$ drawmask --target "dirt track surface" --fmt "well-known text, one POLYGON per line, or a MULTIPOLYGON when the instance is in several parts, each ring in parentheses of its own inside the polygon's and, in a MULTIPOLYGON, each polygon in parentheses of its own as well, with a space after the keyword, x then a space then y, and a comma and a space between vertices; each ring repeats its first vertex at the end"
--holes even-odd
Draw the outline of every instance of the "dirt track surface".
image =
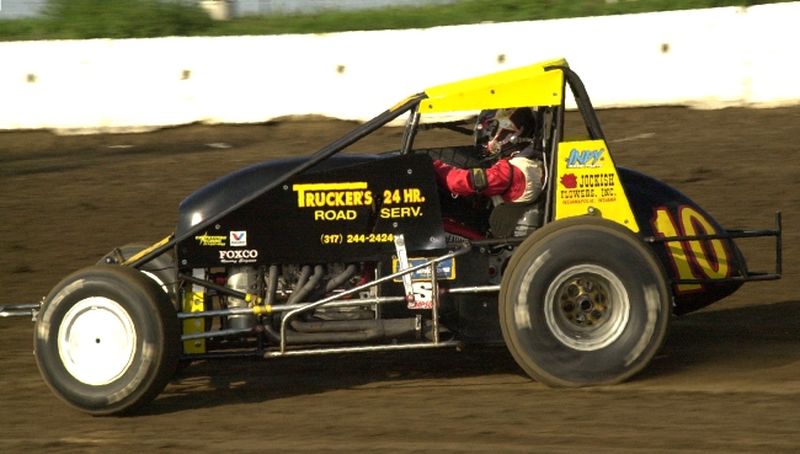
MULTIPOLYGON (((433 451, 460 452, 612 452, 643 451, 800 452, 800 300, 795 289, 800 267, 800 172, 797 164, 800 109, 694 111, 678 108, 602 111, 600 116, 618 164, 648 173, 681 189, 727 227, 772 228, 775 209, 784 211, 784 280, 748 284, 737 293, 707 309, 675 320, 663 350, 642 374, 619 386, 585 389, 549 389, 526 378, 504 349, 367 354, 332 357, 199 363, 182 372, 140 416, 122 418, 90 418, 66 406, 51 394, 40 378, 32 354, 32 324, 26 319, 0 319, 0 452, 147 452, 154 450, 205 452, 433 451)), ((0 304, 36 302, 66 274, 92 263, 115 246, 135 241, 152 242, 173 231, 178 201, 201 185, 239 167, 272 157, 313 151, 354 126, 343 122, 309 120, 256 126, 182 127, 151 134, 59 137, 37 132, 0 134, 0 304)), ((775 244, 764 239, 742 245, 752 270, 771 270, 775 244)), ((400 131, 388 131, 377 140, 387 149, 398 147, 400 131)))

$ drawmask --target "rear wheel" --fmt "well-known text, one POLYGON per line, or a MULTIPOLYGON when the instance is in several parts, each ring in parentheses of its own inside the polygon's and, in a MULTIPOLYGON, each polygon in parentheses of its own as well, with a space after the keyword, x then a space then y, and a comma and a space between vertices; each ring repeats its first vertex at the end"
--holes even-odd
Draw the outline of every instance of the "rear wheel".
POLYGON ((37 319, 34 336, 34 348, 37 364, 44 380, 57 396, 76 408, 94 415, 118 414, 131 411, 153 399, 165 386, 174 373, 179 355, 180 343, 179 325, 175 311, 164 292, 154 281, 135 269, 122 266, 95 265, 74 273, 59 283, 48 296, 37 319))
POLYGON ((610 221, 589 217, 580 217, 552 223, 533 234, 518 248, 504 273, 499 304, 501 327, 506 344, 519 365, 532 377, 551 386, 581 386, 617 383, 630 377, 648 364, 662 343, 667 330, 670 313, 670 298, 660 265, 652 252, 627 229, 610 221))

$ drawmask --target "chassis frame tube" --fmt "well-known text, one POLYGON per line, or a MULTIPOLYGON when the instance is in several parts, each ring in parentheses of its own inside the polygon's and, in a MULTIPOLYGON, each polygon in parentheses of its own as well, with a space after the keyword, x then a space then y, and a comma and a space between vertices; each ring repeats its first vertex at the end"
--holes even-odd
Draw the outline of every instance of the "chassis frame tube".
POLYGON ((400 344, 376 346, 358 346, 326 348, 315 348, 287 351, 282 353, 278 351, 269 351, 263 352, 256 349, 236 352, 215 352, 196 355, 183 355, 180 359, 191 360, 218 359, 249 357, 260 357, 264 359, 271 359, 287 357, 308 356, 318 356, 331 354, 365 353, 387 351, 396 351, 418 349, 451 348, 461 349, 463 346, 463 342, 447 340, 435 344, 428 342, 421 342, 405 344, 400 344))
POLYGON ((263 354, 264 358, 286 357, 293 356, 302 356, 351 353, 389 351, 432 348, 438 348, 449 347, 460 348, 463 344, 458 341, 442 341, 437 343, 425 342, 405 344, 374 346, 352 347, 325 348, 315 349, 308 349, 289 351, 268 351, 263 354))

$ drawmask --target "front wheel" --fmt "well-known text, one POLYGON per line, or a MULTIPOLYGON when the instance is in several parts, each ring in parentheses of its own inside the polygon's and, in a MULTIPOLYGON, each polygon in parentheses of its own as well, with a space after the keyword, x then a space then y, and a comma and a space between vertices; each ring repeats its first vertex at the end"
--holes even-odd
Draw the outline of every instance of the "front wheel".
POLYGON ((499 305, 501 327, 506 344, 519 365, 532 377, 550 386, 582 386, 618 383, 632 376, 648 364, 664 340, 670 315, 670 297, 659 262, 652 252, 626 228, 606 220, 590 217, 578 217, 552 223, 532 234, 515 252, 503 276, 499 305))
MULTIPOLYGON (((177 269, 172 255, 168 253, 164 253, 139 268, 140 271, 156 282, 167 295, 178 312, 181 308, 178 300, 177 269)), ((115 249, 103 256, 97 264, 120 265, 125 261, 140 253, 149 247, 147 244, 131 243, 115 249)))
POLYGON ((43 379, 56 395, 69 404, 92 415, 105 415, 129 412, 148 402, 161 392, 174 373, 179 355, 180 335, 177 316, 165 292, 154 281, 135 269, 123 266, 96 265, 83 269, 62 280, 49 294, 38 317, 34 333, 34 353, 43 379))

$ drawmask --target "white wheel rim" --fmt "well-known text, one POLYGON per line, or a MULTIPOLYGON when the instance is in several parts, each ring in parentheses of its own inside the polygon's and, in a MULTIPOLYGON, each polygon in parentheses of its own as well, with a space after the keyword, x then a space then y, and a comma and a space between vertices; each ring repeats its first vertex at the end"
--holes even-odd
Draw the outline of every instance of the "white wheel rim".
POLYGON ((87 385, 98 386, 109 384, 120 378, 130 367, 136 352, 137 336, 133 321, 125 309, 115 301, 104 297, 89 297, 78 302, 64 316, 58 332, 58 349, 60 358, 67 371, 77 380, 87 385))
POLYGON ((594 351, 609 346, 622 335, 628 323, 630 312, 629 296, 623 284, 616 275, 604 267, 588 264, 583 264, 564 270, 549 285, 545 298, 545 316, 548 327, 553 335, 562 343, 574 349, 582 351, 594 351), (582 309, 580 304, 586 304, 582 309))

